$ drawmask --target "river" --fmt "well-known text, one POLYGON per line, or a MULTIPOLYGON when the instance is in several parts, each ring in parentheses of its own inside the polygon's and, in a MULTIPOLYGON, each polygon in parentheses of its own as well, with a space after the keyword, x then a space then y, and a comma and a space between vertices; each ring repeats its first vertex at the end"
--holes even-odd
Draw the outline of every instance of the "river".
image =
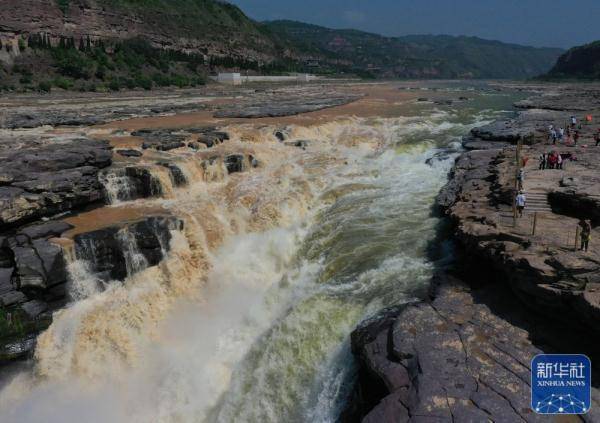
MULTIPOLYGON (((50 329, 40 336, 34 361, 5 381, 0 397, 3 422, 335 422, 346 402, 356 375, 348 337, 358 323, 383 308, 423 298, 434 268, 448 264, 453 254, 450 243, 438 237, 442 221, 432 213, 434 200, 460 150, 460 138, 472 128, 508 112, 516 94, 494 91, 484 84, 439 84, 434 84, 436 96, 470 98, 450 105, 411 101, 394 111, 395 115, 343 118, 312 126, 289 125, 290 137, 311 140, 306 150, 280 146, 276 141, 258 148, 265 166, 233 182, 225 180, 209 185, 201 180, 154 203, 187 221, 185 231, 174 231, 168 261, 100 290, 90 288, 93 279, 78 262, 70 266, 75 301, 66 309, 58 312, 50 329), (232 199, 252 205, 245 207, 232 206, 232 199)), ((273 127, 253 128, 232 125, 226 129, 237 139, 272 137, 273 127)))

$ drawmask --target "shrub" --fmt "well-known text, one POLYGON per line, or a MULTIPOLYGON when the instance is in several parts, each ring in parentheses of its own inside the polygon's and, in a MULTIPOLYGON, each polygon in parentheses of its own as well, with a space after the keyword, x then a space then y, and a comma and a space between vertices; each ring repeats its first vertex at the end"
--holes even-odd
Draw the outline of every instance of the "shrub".
POLYGON ((135 78, 135 85, 142 88, 146 90, 151 90, 153 85, 151 79, 146 76, 142 75, 137 75, 135 78))
POLYGON ((109 83, 108 88, 112 91, 119 91, 121 88, 121 84, 119 80, 120 79, 114 78, 109 83))
POLYGON ((46 81, 40 81, 38 85, 38 91, 48 93, 52 91, 51 90, 52 86, 50 82, 46 81))
POLYGON ((84 54, 75 49, 67 48, 57 48, 52 51, 56 66, 62 75, 72 77, 76 79, 88 79, 91 77, 93 69, 93 62, 84 54))
POLYGON ((58 77, 53 80, 53 85, 57 87, 62 89, 67 90, 71 89, 73 86, 73 82, 70 80, 66 78, 62 77, 58 77))
POLYGON ((30 74, 23 74, 20 78, 19 80, 20 84, 28 84, 32 83, 32 75, 30 74))

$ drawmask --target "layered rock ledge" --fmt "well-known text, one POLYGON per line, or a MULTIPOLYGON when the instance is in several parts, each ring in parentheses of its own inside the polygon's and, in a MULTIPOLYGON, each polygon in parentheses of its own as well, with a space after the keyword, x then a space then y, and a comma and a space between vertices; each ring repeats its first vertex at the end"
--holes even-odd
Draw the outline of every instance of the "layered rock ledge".
MULTIPOLYGON (((541 320, 531 316, 523 309, 515 309, 511 293, 499 286, 473 289, 463 282, 447 275, 440 275, 433 283, 430 297, 426 301, 391 310, 362 324, 352 335, 352 349, 360 364, 358 389, 353 400, 354 407, 343 416, 343 421, 382 422, 548 422, 548 417, 535 414, 529 406, 530 386, 530 361, 536 354, 558 350, 546 342, 552 341, 554 333, 541 320)), ((573 421, 595 422, 599 419, 600 394, 594 389, 593 396, 594 407, 588 415, 574 417, 573 421)), ((578 345, 566 324, 557 328, 568 331, 561 342, 578 345)))

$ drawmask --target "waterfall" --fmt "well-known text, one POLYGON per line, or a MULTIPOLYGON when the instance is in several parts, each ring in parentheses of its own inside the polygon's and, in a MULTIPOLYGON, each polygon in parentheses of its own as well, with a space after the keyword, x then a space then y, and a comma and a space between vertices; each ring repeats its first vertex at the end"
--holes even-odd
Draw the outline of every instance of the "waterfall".
MULTIPOLYGON (((139 250, 136 237, 130 231, 128 227, 125 227, 117 232, 117 237, 124 256, 128 278, 148 267, 148 261, 144 255, 139 250)), ((161 244, 161 252, 164 251, 161 244)))
MULTIPOLYGON (((237 126, 226 146, 234 153, 252 154, 262 165, 257 169, 229 179, 222 159, 197 155, 204 176, 182 189, 169 188, 167 169, 129 171, 131 199, 140 192, 136 181, 160 180, 161 195, 171 196, 170 201, 149 197, 146 203, 158 204, 170 215, 185 220, 185 228, 157 232, 158 221, 145 222, 155 234, 152 242, 136 235, 138 229, 131 226, 76 240, 76 258, 69 266, 72 278, 84 279, 77 301, 57 314, 51 327, 38 338, 35 373, 14 379, 0 394, 0 406, 6 421, 69 421, 128 422, 335 421, 352 375, 347 335, 361 319, 383 306, 409 301, 422 294, 433 266, 425 254, 438 220, 430 215, 432 202, 451 165, 452 157, 428 165, 424 163, 477 121, 434 110, 418 116, 383 119, 346 119, 305 127, 288 125, 289 138, 312 140, 305 151, 275 141, 273 127, 237 126), (98 290, 89 289, 88 275, 104 280, 122 258, 125 270, 122 283, 108 283, 98 290), (157 255, 149 252, 149 244, 160 253, 160 265, 156 265, 157 255)), ((181 167, 185 174, 197 174, 192 163, 181 167)), ((126 198, 117 188, 116 198, 126 198)))
POLYGON ((99 179, 104 187, 109 205, 110 204, 118 204, 119 202, 129 200, 134 198, 133 192, 134 186, 130 178, 126 175, 124 170, 104 172, 99 174, 99 179))

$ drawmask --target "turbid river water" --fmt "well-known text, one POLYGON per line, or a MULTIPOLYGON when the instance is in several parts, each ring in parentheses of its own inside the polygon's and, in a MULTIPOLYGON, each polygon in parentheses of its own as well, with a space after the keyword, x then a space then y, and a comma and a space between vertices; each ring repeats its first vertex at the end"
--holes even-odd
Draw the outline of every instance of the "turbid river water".
MULTIPOLYGON (((466 95, 470 99, 445 106, 411 101, 384 117, 346 117, 314 125, 288 125, 291 138, 312 140, 306 150, 281 146, 272 136, 274 127, 227 127, 234 139, 254 140, 263 167, 230 180, 217 177, 210 185, 205 178, 160 200, 145 200, 143 207, 159 207, 186 220, 185 231, 174 231, 168 260, 156 268, 148 268, 122 283, 116 282, 99 291, 82 262, 70 263, 74 303, 56 315, 51 328, 39 338, 34 362, 5 381, 0 397, 2 422, 335 422, 346 402, 356 372, 349 346, 349 335, 360 321, 385 307, 419 299, 425 292, 433 269, 451 260, 451 245, 437 236, 441 221, 431 213, 434 201, 460 149, 460 139, 470 128, 492 120, 509 109, 515 95, 495 92, 480 84, 475 91, 464 85, 439 85, 435 95, 455 98, 466 95)), ((193 179, 194 168, 186 169, 193 179)))

